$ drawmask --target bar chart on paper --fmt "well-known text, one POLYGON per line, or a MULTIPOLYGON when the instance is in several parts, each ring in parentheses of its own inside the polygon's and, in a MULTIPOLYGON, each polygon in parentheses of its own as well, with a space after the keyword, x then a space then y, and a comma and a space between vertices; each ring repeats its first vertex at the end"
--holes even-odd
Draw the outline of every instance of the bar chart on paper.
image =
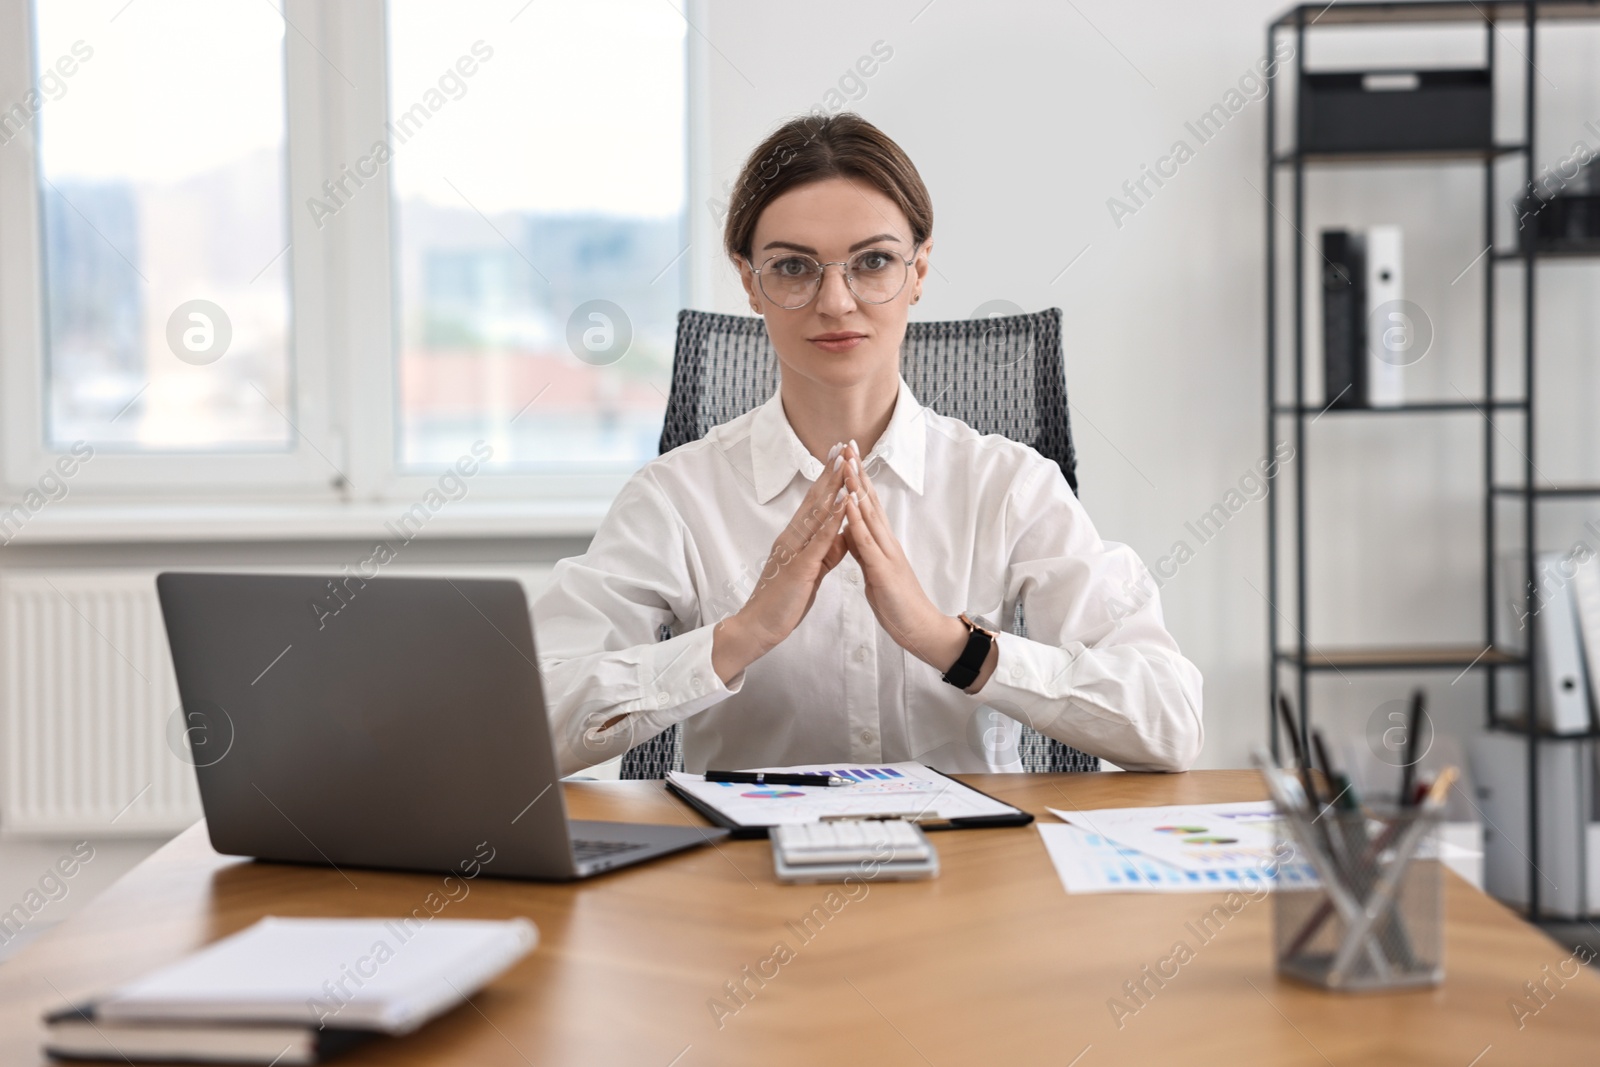
POLYGON ((1205 871, 1185 870, 1093 832, 1068 823, 1038 823, 1037 829, 1068 893, 1256 891, 1286 885, 1292 888, 1307 888, 1317 885, 1315 874, 1308 865, 1291 863, 1280 866, 1276 878, 1257 865, 1212 868, 1205 871))

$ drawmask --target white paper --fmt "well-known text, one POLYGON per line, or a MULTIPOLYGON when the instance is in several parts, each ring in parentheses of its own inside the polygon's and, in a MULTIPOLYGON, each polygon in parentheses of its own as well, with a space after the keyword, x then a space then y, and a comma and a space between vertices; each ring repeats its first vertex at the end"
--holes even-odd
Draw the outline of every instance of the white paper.
POLYGON ((718 810, 740 825, 761 826, 815 822, 824 817, 890 815, 929 820, 1013 814, 1016 809, 967 787, 916 762, 873 764, 840 763, 754 769, 768 772, 830 774, 849 778, 858 784, 838 787, 763 785, 706 782, 701 774, 669 772, 670 779, 685 791, 718 810))
POLYGON ((1122 845, 1187 870, 1196 871, 1269 865, 1275 860, 1279 821, 1272 801, 1251 802, 1072 811, 1049 809, 1063 820, 1105 835, 1122 845))

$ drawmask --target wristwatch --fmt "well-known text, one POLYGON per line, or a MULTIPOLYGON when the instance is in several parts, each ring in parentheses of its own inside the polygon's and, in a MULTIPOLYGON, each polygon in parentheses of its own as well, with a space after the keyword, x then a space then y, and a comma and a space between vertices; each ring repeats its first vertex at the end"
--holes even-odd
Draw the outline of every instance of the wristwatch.
POLYGON ((995 641, 995 634, 977 625, 965 612, 959 615, 960 621, 967 627, 969 634, 966 646, 954 665, 942 676, 943 681, 965 691, 976 680, 995 641))

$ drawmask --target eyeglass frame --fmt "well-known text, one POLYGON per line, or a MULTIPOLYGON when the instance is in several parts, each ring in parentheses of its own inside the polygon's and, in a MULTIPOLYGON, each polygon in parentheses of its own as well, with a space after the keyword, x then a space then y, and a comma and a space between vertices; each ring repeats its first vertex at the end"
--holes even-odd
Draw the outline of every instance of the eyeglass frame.
POLYGON ((909 279, 912 265, 921 251, 922 243, 917 243, 909 257, 901 257, 899 253, 890 248, 872 247, 862 249, 852 255, 850 259, 874 251, 895 256, 908 269, 899 289, 885 300, 876 302, 865 299, 854 289, 848 269, 849 260, 821 262, 807 253, 792 250, 786 253, 776 253, 764 260, 762 268, 756 268, 748 255, 744 257, 762 295, 784 310, 799 310, 809 305, 820 293, 828 266, 839 265, 848 290, 859 301, 875 306, 882 306, 893 301, 904 289, 905 280, 909 279), (766 271, 766 265, 784 255, 804 256, 819 266, 818 279, 812 294, 801 304, 790 307, 781 304, 766 293, 761 277, 766 271))

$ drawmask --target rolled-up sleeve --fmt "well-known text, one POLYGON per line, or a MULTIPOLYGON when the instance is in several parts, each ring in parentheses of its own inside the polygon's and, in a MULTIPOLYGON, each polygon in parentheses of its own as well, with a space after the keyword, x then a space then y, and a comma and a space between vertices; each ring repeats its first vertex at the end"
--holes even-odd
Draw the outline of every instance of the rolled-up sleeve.
POLYGON ((742 674, 729 689, 712 668, 713 627, 701 625, 688 534, 664 494, 644 474, 633 477, 618 495, 585 554, 557 562, 549 585, 531 605, 541 672, 561 773, 567 774, 612 758, 739 691, 742 674), (664 641, 658 639, 663 627, 689 628, 664 641), (620 715, 622 719, 605 729, 601 725, 620 715))
POLYGON ((1030 465, 1007 496, 1003 517, 1011 554, 1007 575, 1007 603, 1023 605, 1028 637, 1001 633, 996 670, 975 697, 1050 736, 1130 770, 1182 771, 1194 764, 1203 743, 1201 674, 1183 655, 1164 625, 1155 581, 1131 547, 1101 540, 1087 514, 1053 463, 1030 465))

